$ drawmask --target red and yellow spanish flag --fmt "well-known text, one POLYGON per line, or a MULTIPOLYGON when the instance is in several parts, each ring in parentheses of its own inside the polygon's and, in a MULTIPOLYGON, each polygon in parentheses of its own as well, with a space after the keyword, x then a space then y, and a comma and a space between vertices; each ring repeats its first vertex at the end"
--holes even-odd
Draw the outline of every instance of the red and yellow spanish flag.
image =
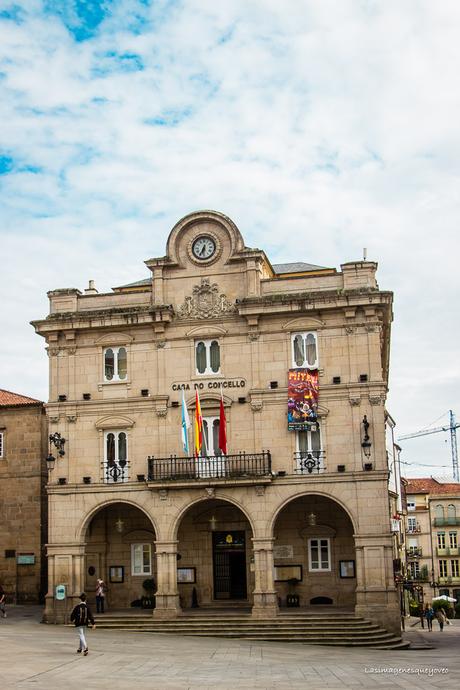
POLYGON ((194 434, 195 454, 197 458, 201 453, 203 438, 203 424, 201 410, 200 401, 198 391, 196 391, 196 401, 194 423, 194 434))

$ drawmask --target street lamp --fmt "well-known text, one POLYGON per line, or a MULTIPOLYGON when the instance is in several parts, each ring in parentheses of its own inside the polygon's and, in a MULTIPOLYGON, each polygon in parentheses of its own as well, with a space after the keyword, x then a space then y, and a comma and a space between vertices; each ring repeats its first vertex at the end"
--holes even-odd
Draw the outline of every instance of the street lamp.
POLYGON ((65 456, 64 446, 66 442, 66 439, 62 437, 58 431, 53 434, 49 435, 50 448, 52 443, 58 451, 59 456, 65 456))
POLYGON ((362 449, 364 454, 366 458, 370 458, 371 452, 371 445, 370 437, 368 431, 370 426, 366 415, 364 415, 362 423, 364 432, 363 436, 363 440, 361 444, 362 449))

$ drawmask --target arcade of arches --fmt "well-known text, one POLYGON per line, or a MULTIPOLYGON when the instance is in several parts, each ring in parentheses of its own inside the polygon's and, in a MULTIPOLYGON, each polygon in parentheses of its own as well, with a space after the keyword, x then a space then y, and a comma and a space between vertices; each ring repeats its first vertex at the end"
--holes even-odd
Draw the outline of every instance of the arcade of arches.
MULTIPOLYGON (((382 571, 382 562, 371 572, 371 559, 378 553, 378 560, 386 557, 385 549, 372 540, 366 556, 366 538, 355 534, 350 516, 334 499, 310 493, 302 496, 297 494, 282 503, 270 516, 261 516, 256 504, 246 504, 244 510, 228 500, 214 495, 184 505, 181 511, 153 510, 119 500, 93 510, 82 523, 80 541, 71 548, 62 545, 48 546, 51 582, 66 581, 73 597, 86 590, 90 602, 95 600, 95 579, 102 576, 108 587, 106 602, 109 610, 138 606, 148 593, 144 588, 145 580, 154 580, 155 602, 154 617, 170 618, 191 607, 251 608, 254 617, 271 617, 288 604, 290 595, 295 594, 301 607, 323 604, 369 613, 369 592, 377 605, 388 588, 385 583, 369 579, 382 571)), ((55 610, 47 610, 47 620, 60 618, 58 602, 48 597, 55 610)), ((377 606, 374 618, 379 618, 377 606)))

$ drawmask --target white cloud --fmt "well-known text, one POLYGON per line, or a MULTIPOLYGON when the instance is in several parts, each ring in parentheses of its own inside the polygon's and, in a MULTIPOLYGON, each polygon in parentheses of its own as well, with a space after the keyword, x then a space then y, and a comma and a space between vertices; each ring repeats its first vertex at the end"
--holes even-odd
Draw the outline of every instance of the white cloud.
POLYGON ((28 2, 20 23, 0 17, 0 153, 14 159, 12 173, 1 176, 2 254, 8 258, 0 279, 3 312, 1 386, 45 398, 47 381, 40 345, 26 321, 46 314, 46 290, 68 284, 83 288, 90 277, 103 289, 147 275, 142 260, 163 253, 168 231, 183 214, 201 207, 224 211, 238 223, 248 245, 265 248, 273 262, 299 258, 299 241, 306 261, 333 266, 361 256, 362 246, 380 263, 379 284, 395 293, 390 409, 402 431, 416 429, 450 408, 459 410, 457 347, 459 175, 460 145, 460 97, 456 84, 460 62, 460 10, 456 2, 345 1, 258 0, 217 3, 207 0, 145 4, 130 0, 110 4, 110 10, 88 40, 77 42, 58 14, 45 13, 43 2, 28 2), (9 298, 13 285, 18 298, 13 307, 9 298))

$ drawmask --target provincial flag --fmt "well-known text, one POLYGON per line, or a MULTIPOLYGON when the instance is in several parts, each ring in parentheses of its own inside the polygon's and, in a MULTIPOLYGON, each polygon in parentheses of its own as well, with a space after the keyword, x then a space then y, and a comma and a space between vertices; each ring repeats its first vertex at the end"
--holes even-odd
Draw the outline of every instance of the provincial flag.
POLYGON ((220 410, 219 419, 219 447, 223 454, 223 455, 227 455, 227 440, 226 419, 224 405, 223 401, 222 388, 221 390, 220 410))
POLYGON ((188 457, 189 453, 188 430, 191 425, 188 411, 184 395, 184 391, 182 391, 182 414, 181 427, 182 441, 185 455, 188 457))
POLYGON ((200 454, 202 449, 203 439, 203 422, 202 418, 200 401, 198 391, 196 391, 196 404, 195 408, 194 429, 194 440, 195 454, 197 458, 200 454))

